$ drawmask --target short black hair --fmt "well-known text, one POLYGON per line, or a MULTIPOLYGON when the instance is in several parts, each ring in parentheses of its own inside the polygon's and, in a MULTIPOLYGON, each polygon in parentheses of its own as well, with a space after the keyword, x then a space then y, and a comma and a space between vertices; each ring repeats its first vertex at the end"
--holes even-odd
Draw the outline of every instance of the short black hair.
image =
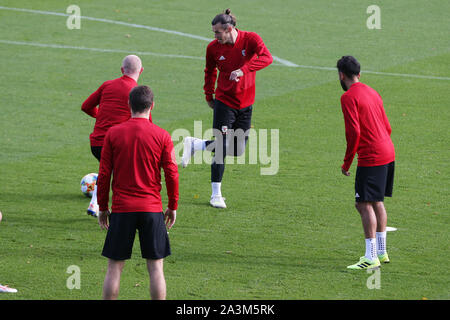
POLYGON ((141 113, 147 111, 152 105, 154 96, 152 90, 147 86, 136 86, 130 91, 129 98, 129 102, 131 109, 133 113, 141 113))
POLYGON ((337 68, 339 72, 341 72, 347 76, 347 77, 351 78, 360 74, 360 64, 357 60, 357 59, 352 56, 343 56, 342 58, 338 60, 337 64, 337 68))

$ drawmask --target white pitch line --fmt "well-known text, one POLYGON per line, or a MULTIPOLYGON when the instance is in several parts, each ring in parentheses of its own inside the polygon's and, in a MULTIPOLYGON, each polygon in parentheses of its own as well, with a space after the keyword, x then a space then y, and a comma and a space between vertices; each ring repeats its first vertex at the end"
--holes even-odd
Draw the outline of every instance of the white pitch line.
MULTIPOLYGON (((153 31, 162 32, 176 35, 210 42, 212 39, 196 35, 181 32, 177 31, 137 24, 114 20, 99 18, 84 16, 80 16, 80 19, 95 21, 120 25, 136 28, 145 29, 153 31)), ((70 16, 69 14, 49 11, 36 10, 23 8, 17 8, 0 6, 0 10, 6 10, 39 14, 47 15, 62 16, 66 17, 70 16)), ((273 55, 273 59, 284 65, 292 67, 298 66, 296 64, 281 58, 274 56, 273 55)))
MULTIPOLYGON (((79 16, 82 19, 127 26, 129 27, 138 28, 167 33, 196 39, 204 41, 210 41, 213 39, 172 30, 125 22, 107 19, 84 16, 79 16)), ((371 71, 367 70, 362 70, 361 73, 373 74, 391 76, 437 80, 444 80, 449 81, 450 77, 444 77, 423 75, 395 73, 371 71)), ((336 71, 336 68, 328 67, 299 65, 287 60, 274 56, 273 57, 274 61, 275 61, 286 67, 309 69, 318 70, 336 71)), ((27 44, 44 47, 60 48, 84 50, 103 52, 116 52, 125 53, 125 51, 120 50, 106 49, 90 48, 67 46, 61 46, 48 44, 28 43, 20 43, 23 45, 27 44)), ((48 11, 37 10, 22 8, 17 8, 0 6, 0 10, 6 10, 39 14, 61 16, 67 17, 70 14, 48 11)), ((202 59, 204 58, 186 56, 180 55, 160 54, 148 52, 140 52, 140 54, 144 54, 165 57, 197 59, 202 59)), ((2 40, 5 44, 7 40, 2 40)), ((20 44, 18 42, 14 44, 20 44)))
MULTIPOLYGON (((381 72, 366 70, 361 70, 361 74, 373 74, 387 76, 395 76, 400 77, 417 78, 435 80, 445 80, 449 81, 450 77, 431 76, 427 75, 408 74, 396 73, 385 72, 381 72)), ((291 66, 289 67, 308 69, 318 70, 335 71, 337 72, 337 68, 335 67, 310 66, 304 65, 294 65, 296 66, 291 66)))
POLYGON ((179 58, 199 60, 204 60, 204 58, 191 56, 170 54, 165 54, 150 52, 135 51, 115 49, 110 49, 94 48, 74 46, 63 45, 53 44, 48 44, 32 42, 13 41, 0 39, 0 43, 14 45, 32 46, 39 47, 61 49, 69 49, 90 51, 106 53, 122 53, 129 54, 134 53, 140 55, 148 55, 161 57, 172 58, 179 58))
POLYGON ((284 59, 282 59, 276 56, 273 56, 273 60, 278 62, 282 64, 283 65, 290 67, 300 67, 300 66, 294 63, 284 59))
MULTIPOLYGON (((118 49, 108 49, 87 47, 73 46, 67 45, 51 44, 32 42, 16 41, 0 39, 0 44, 18 45, 25 46, 32 46, 45 48, 64 49, 70 49, 88 51, 107 53, 123 53, 128 54, 147 55, 160 57, 199 60, 204 61, 205 57, 199 57, 183 55, 167 54, 158 53, 143 51, 124 50, 118 49)), ((273 64, 275 65, 282 66, 279 64, 273 64)))
MULTIPOLYGON (((170 58, 176 58, 196 60, 204 61, 203 57, 188 56, 184 55, 166 54, 150 52, 129 50, 111 49, 84 47, 54 44, 50 44, 31 42, 16 41, 6 40, 0 39, 0 44, 4 44, 28 46, 42 47, 46 48, 65 49, 69 49, 89 51, 95 52, 110 53, 117 53, 145 55, 170 58)), ((421 75, 409 74, 392 73, 371 71, 367 70, 362 70, 361 73, 382 75, 403 77, 414 78, 418 78, 434 80, 445 80, 449 81, 450 77, 442 77, 421 75)), ((333 71, 337 72, 337 69, 332 67, 309 66, 301 65, 297 65, 295 66, 290 66, 293 68, 298 68, 318 70, 333 71)), ((273 64, 279 66, 284 66, 279 64, 273 64)), ((290 67, 285 65, 284 65, 285 67, 290 67)))
POLYGON ((389 76, 405 77, 412 78, 417 78, 435 80, 445 80, 449 81, 450 79, 450 77, 430 76, 426 75, 408 74, 395 73, 383 72, 370 71, 366 70, 362 70, 361 73, 364 74, 364 73, 380 75, 389 76))
MULTIPOLYGON (((101 22, 114 24, 127 26, 135 28, 147 29, 148 30, 161 32, 178 35, 180 36, 192 38, 205 41, 212 41, 210 39, 200 36, 190 34, 177 31, 154 27, 143 25, 113 20, 107 19, 99 18, 84 16, 80 16, 81 20, 82 19, 101 22)), ((69 14, 49 11, 35 10, 31 9, 19 8, 8 7, 0 6, 0 10, 6 10, 38 14, 49 15, 62 16, 66 17, 70 16, 69 14)))

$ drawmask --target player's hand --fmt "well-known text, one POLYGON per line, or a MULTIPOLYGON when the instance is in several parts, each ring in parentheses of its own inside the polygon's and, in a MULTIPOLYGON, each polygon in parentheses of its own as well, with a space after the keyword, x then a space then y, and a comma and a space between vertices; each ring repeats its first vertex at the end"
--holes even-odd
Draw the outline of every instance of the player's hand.
POLYGON ((104 211, 99 211, 98 216, 98 222, 102 230, 106 229, 106 231, 109 227, 109 221, 110 211, 108 210, 104 211))
POLYGON ((214 100, 210 100, 212 101, 207 101, 208 105, 211 109, 214 109, 214 100))
POLYGON ((229 80, 239 82, 239 77, 242 77, 244 75, 242 71, 240 70, 242 69, 238 69, 234 71, 230 74, 229 80))
POLYGON ((345 170, 342 168, 341 169, 342 174, 346 176, 350 176, 350 172, 345 170))
POLYGON ((167 208, 164 215, 165 216, 165 220, 167 228, 170 229, 174 224, 176 220, 176 210, 172 210, 168 208, 167 208))

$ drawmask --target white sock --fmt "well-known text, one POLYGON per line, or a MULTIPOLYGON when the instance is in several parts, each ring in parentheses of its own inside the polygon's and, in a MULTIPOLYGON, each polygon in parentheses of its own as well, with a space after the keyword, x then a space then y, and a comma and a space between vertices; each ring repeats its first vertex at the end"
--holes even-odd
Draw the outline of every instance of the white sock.
POLYGON ((198 139, 194 139, 193 142, 193 147, 194 151, 205 150, 206 146, 206 140, 198 139))
POLYGON ((377 254, 380 255, 386 253, 386 231, 382 232, 376 232, 377 251, 377 254))
POLYGON ((93 193, 90 204, 97 205, 98 205, 97 202, 97 185, 95 185, 93 193))
POLYGON ((221 182, 213 182, 211 183, 212 187, 212 196, 221 196, 221 182))
POLYGON ((377 258, 377 251, 376 242, 376 238, 367 238, 366 240, 365 238, 366 248, 365 257, 373 261, 374 260, 377 258))

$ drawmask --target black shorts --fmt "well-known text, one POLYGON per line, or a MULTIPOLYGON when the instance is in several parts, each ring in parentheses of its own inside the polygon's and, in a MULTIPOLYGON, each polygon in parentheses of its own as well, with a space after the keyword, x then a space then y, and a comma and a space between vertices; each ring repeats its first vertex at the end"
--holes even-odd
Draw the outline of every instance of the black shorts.
POLYGON ((95 158, 100 162, 102 149, 102 146, 91 146, 91 151, 95 158))
MULTIPOLYGON (((220 139, 222 147, 222 157, 219 156, 219 158, 225 159, 225 155, 232 155, 237 156, 241 155, 244 150, 248 140, 249 129, 251 128, 252 109, 251 105, 242 109, 234 109, 226 105, 222 102, 218 100, 214 100, 214 105, 213 128, 215 130, 214 134, 216 141, 220 139), (229 143, 232 143, 233 147, 227 151, 227 138, 229 143)), ((216 145, 214 145, 214 149, 209 149, 209 151, 216 152, 216 145)))
POLYGON ((226 134, 228 129, 238 130, 236 129, 241 129, 245 132, 250 129, 251 125, 252 109, 252 105, 242 109, 234 109, 228 106, 222 102, 218 100, 214 100, 214 105, 213 128, 216 129, 221 130, 223 134, 226 134))
POLYGON ((355 182, 355 202, 375 202, 384 201, 384 197, 392 197, 394 177, 395 161, 388 164, 379 166, 369 167, 357 167, 355 182))
POLYGON ((111 213, 110 217, 109 226, 102 253, 103 256, 115 260, 125 260, 131 258, 132 251, 136 230, 138 230, 142 258, 155 260, 165 258, 171 254, 169 239, 164 221, 164 215, 162 212, 158 213, 144 212, 136 212, 128 213, 111 213))

